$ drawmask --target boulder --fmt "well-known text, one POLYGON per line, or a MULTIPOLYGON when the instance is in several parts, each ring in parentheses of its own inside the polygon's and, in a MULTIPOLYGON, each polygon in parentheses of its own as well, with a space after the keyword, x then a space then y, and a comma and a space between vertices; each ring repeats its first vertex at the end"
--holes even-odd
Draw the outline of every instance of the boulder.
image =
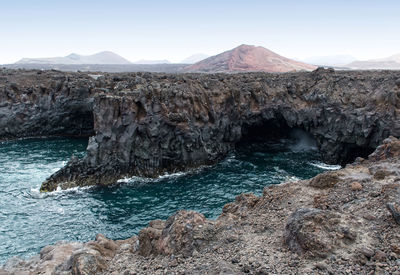
POLYGON ((337 173, 338 172, 326 172, 321 174, 320 174, 313 178, 310 182, 310 186, 321 189, 334 187, 339 181, 339 177, 337 173))
POLYGON ((158 221, 150 223, 149 227, 142 229, 139 233, 139 246, 138 253, 144 256, 155 255, 164 255, 181 254, 185 256, 190 256, 194 250, 206 245, 213 237, 213 224, 202 215, 194 211, 188 211, 182 210, 169 217, 166 222, 158 221))
POLYGON ((357 234, 352 225, 349 218, 340 213, 328 210, 323 210, 312 208, 302 208, 296 210, 289 218, 285 227, 284 242, 291 251, 313 257, 325 257, 332 253, 341 246, 353 243, 357 239, 357 234))

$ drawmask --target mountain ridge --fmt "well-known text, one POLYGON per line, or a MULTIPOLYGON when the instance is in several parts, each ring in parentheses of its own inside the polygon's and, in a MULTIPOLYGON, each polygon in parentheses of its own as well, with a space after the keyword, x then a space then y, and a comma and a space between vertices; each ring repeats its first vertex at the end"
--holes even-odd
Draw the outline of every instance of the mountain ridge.
POLYGON ((359 69, 363 70, 374 69, 383 69, 400 70, 400 52, 399 54, 395 54, 384 58, 365 60, 357 60, 346 65, 346 67, 348 67, 352 69, 359 69))
POLYGON ((203 60, 210 57, 209 55, 201 53, 196 53, 198 54, 194 54, 182 60, 180 63, 185 64, 193 64, 203 60))
POLYGON ((113 65, 117 64, 119 65, 128 64, 132 64, 130 61, 122 57, 121 56, 110 51, 103 51, 90 55, 81 55, 74 53, 72 53, 64 57, 59 57, 37 58, 23 58, 15 63, 16 64, 76 64, 102 64, 100 65, 108 64, 113 65))

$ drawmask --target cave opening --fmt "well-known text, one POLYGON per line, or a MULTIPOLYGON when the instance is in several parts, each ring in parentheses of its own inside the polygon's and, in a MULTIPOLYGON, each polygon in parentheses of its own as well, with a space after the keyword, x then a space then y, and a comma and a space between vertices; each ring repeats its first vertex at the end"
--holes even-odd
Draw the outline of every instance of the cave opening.
POLYGON ((261 119, 253 121, 250 121, 242 125, 242 138, 237 144, 238 149, 239 147, 247 146, 252 143, 268 143, 272 144, 281 143, 286 143, 292 151, 299 151, 312 150, 317 151, 318 148, 317 143, 313 136, 300 127, 290 127, 286 122, 284 118, 278 116, 277 118, 266 120, 261 119))
POLYGON ((349 163, 354 162, 357 157, 367 158, 375 149, 375 148, 367 146, 361 146, 356 144, 339 142, 337 149, 329 148, 334 151, 329 152, 325 152, 320 147, 315 137, 303 128, 299 127, 291 127, 288 125, 283 117, 278 115, 276 118, 266 120, 261 118, 251 119, 245 122, 242 126, 242 136, 240 140, 236 145, 236 149, 252 146, 252 144, 264 144, 263 147, 268 149, 268 144, 273 147, 278 143, 286 143, 286 148, 295 152, 314 151, 321 155, 321 160, 326 163, 344 166, 349 163))
POLYGON ((242 137, 238 145, 240 146, 250 142, 278 141, 281 139, 285 138, 285 139, 290 137, 290 132, 293 130, 287 124, 283 118, 279 118, 275 119, 265 120, 260 119, 255 121, 254 122, 250 121, 242 125, 242 137))
POLYGON ((70 109, 67 115, 63 116, 54 128, 54 129, 58 129, 58 133, 54 133, 57 135, 69 137, 89 137, 94 135, 94 116, 92 108, 84 108, 81 106, 79 107, 70 109))
POLYGON ((340 164, 343 166, 349 163, 350 163, 354 162, 358 157, 364 158, 368 158, 367 157, 374 152, 375 148, 370 147, 366 146, 358 146, 354 144, 346 143, 342 145, 342 152, 339 154, 343 157, 340 160, 340 164))

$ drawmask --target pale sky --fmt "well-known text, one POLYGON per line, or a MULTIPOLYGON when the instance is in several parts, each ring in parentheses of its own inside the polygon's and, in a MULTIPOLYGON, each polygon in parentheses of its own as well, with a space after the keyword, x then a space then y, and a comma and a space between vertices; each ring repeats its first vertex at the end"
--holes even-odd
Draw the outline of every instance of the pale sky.
POLYGON ((243 44, 260 45, 289 58, 303 59, 312 56, 322 56, 340 54, 352 55, 359 59, 379 58, 400 53, 400 1, 378 0, 307 0, 303 1, 277 0, 273 1, 263 0, 204 0, 200 1, 158 0, 136 1, 114 0, 110 1, 58 0, 0 0, 0 64, 12 63, 24 57, 43 57, 64 56, 73 52, 86 55, 106 50, 112 51, 132 61, 143 59, 167 59, 173 62, 177 62, 195 53, 216 54, 243 44))

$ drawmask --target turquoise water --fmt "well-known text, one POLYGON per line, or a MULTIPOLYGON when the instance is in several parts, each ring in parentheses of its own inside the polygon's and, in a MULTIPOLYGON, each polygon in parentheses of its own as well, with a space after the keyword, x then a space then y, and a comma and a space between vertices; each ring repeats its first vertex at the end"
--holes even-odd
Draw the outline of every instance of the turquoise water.
POLYGON ((154 180, 133 178, 121 184, 106 188, 81 188, 42 194, 38 192, 41 182, 66 163, 72 154, 83 157, 88 140, 59 138, 55 139, 32 139, 0 143, 0 263, 13 256, 25 257, 37 253, 43 246, 62 240, 70 240, 87 241, 93 239, 98 232, 114 239, 129 238, 154 219, 165 219, 179 209, 192 209, 203 213, 210 218, 215 218, 220 214, 223 205, 233 200, 236 195, 245 192, 253 192, 259 195, 266 185, 279 183, 288 180, 309 178, 326 169, 332 168, 319 163, 319 153, 287 139, 277 143, 254 143, 241 146, 238 150, 216 166, 203 168, 190 173, 170 175, 154 180))

